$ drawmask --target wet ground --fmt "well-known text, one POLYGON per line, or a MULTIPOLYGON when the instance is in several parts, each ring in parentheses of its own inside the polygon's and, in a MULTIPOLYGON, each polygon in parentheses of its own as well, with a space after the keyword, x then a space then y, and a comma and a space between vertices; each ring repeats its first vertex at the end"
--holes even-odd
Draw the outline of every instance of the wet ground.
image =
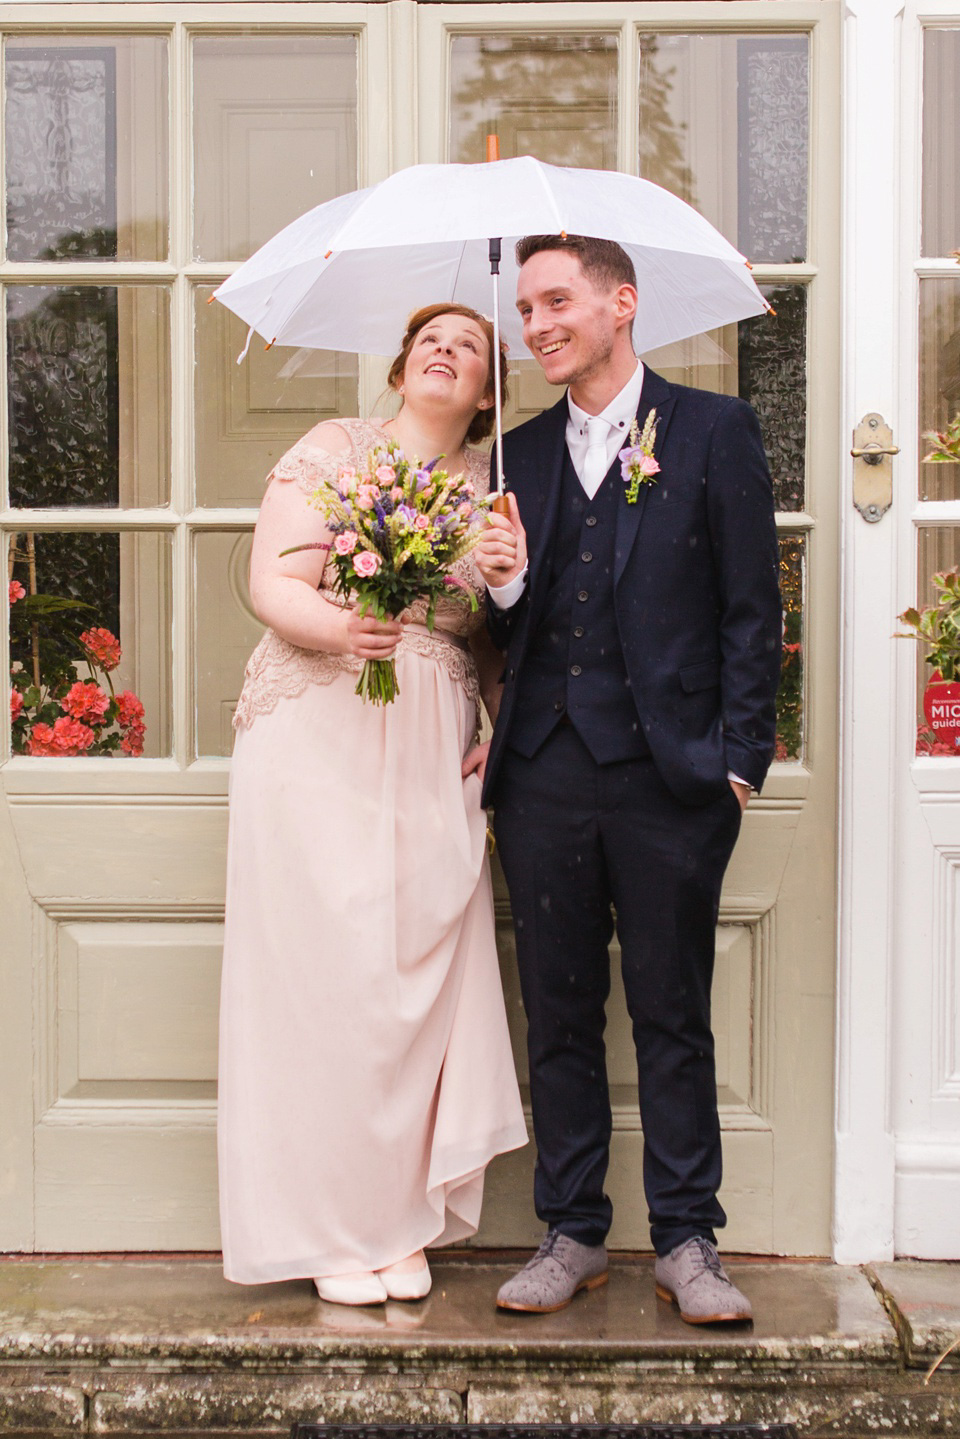
POLYGON ((433 1293, 421 1303, 351 1309, 320 1302, 308 1282, 244 1288, 225 1283, 217 1261, 205 1258, 0 1260, 0 1434, 57 1433, 279 1435, 295 1420, 353 1422, 795 1422, 806 1435, 960 1435, 960 1348, 927 1380, 927 1370, 960 1333, 960 1265, 900 1262, 861 1270, 817 1262, 733 1260, 729 1271, 754 1303, 755 1323, 744 1327, 692 1328, 654 1295, 651 1259, 616 1257, 607 1287, 579 1296, 567 1310, 548 1316, 510 1315, 494 1309, 495 1290, 514 1266, 511 1256, 472 1254, 435 1262, 433 1293))

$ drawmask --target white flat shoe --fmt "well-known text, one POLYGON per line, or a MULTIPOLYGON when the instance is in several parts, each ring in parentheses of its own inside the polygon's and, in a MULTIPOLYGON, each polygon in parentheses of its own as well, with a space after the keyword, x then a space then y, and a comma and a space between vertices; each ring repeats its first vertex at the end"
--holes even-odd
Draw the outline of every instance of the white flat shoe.
POLYGON ((389 1293, 377 1273, 361 1276, 341 1276, 315 1277, 313 1282, 320 1298, 333 1303, 358 1306, 382 1303, 387 1299, 389 1293))
POLYGON ((407 1274, 391 1274, 385 1271, 377 1271, 377 1277, 382 1283, 389 1298, 395 1300, 418 1300, 426 1297, 432 1286, 432 1278, 429 1266, 425 1263, 421 1270, 407 1274))

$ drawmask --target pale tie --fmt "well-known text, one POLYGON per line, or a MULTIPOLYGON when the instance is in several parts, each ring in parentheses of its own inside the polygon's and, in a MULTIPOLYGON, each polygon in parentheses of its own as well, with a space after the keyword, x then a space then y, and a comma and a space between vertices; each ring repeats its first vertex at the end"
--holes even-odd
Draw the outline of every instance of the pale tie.
POLYGON ((605 477, 609 466, 607 456, 607 442, 610 426, 607 420, 597 415, 586 418, 586 427, 588 442, 581 479, 582 487, 592 500, 605 477))

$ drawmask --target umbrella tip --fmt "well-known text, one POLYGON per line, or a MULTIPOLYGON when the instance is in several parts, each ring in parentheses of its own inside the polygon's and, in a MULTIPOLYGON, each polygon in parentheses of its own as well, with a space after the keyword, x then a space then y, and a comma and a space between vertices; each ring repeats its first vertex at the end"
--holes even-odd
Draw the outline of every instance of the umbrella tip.
POLYGON ((210 293, 212 294, 207 298, 206 302, 209 306, 209 304, 213 303, 216 297, 214 293, 210 293))
POLYGON ((777 317, 777 311, 768 302, 767 307, 767 312, 769 316, 777 317))
POLYGON ((274 346, 276 342, 276 336, 274 339, 269 342, 265 347, 265 352, 270 350, 274 346))
POLYGON ((328 250, 324 255, 325 260, 330 258, 332 254, 332 250, 328 250))
POLYGON ((748 270, 752 271, 754 267, 749 260, 745 260, 745 265, 748 270))
POLYGON ((490 133, 486 137, 486 156, 487 162, 500 161, 500 148, 499 135, 490 133))
POLYGON ((567 239, 567 233, 565 230, 561 230, 560 235, 561 233, 561 238, 565 240, 567 239))

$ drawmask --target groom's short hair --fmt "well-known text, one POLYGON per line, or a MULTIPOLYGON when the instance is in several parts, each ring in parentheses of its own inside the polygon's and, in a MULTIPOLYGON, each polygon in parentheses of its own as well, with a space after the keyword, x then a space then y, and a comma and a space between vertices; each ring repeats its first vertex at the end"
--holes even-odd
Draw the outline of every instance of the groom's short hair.
POLYGON ((579 259, 583 272, 597 288, 611 288, 626 284, 637 288, 636 272, 630 257, 617 242, 586 236, 553 234, 524 236, 516 245, 515 253, 518 267, 522 267, 534 254, 554 250, 575 254, 579 259))

